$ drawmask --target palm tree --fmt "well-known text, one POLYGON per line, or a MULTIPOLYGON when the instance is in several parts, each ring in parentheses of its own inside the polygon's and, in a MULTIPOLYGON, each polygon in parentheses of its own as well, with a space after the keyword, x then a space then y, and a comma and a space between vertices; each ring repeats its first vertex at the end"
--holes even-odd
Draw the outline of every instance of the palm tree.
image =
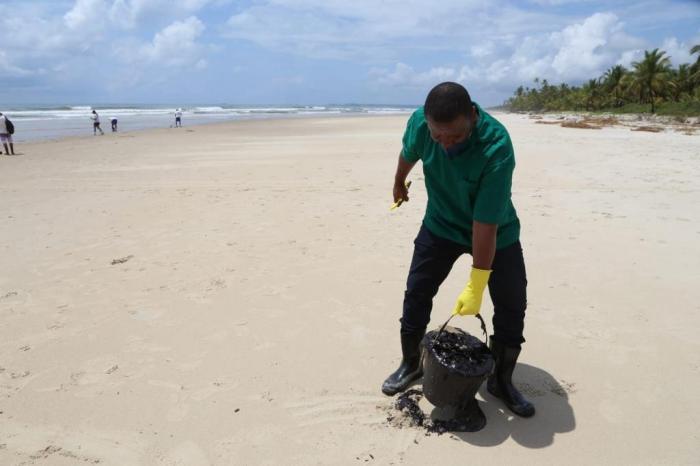
POLYGON ((696 60, 696 65, 700 65, 700 44, 697 44, 691 48, 690 53, 691 55, 697 53, 699 54, 697 59, 696 60))
POLYGON ((692 94, 693 84, 691 77, 691 65, 687 64, 680 64, 677 70, 671 70, 669 74, 669 82, 671 94, 674 101, 679 102, 682 96, 683 96, 692 94))
POLYGON ((601 87, 599 79, 590 79, 587 83, 583 85, 582 89, 585 101, 585 106, 587 110, 595 109, 601 93, 601 87))
POLYGON ((651 104, 651 112, 655 113, 655 98, 664 94, 668 84, 668 73, 670 69, 670 61, 669 57, 663 55, 667 52, 661 51, 657 48, 650 52, 645 50, 643 60, 633 63, 635 79, 635 83, 639 85, 640 91, 640 97, 647 96, 651 104))
POLYGON ((698 45, 693 46, 690 51, 691 55, 698 53, 698 56, 695 63, 691 67, 692 74, 691 79, 695 81, 700 81, 700 44, 696 44, 698 45))
POLYGON ((624 83, 624 78, 627 72, 624 66, 620 65, 616 65, 608 70, 603 77, 604 84, 608 92, 612 92, 615 98, 614 105, 616 107, 622 106, 624 102, 621 98, 625 88, 624 83))
POLYGON ((624 90, 623 99, 633 101, 635 101, 639 103, 643 103, 643 94, 641 90, 641 87, 637 81, 633 73, 629 72, 624 75, 622 79, 621 84, 624 90))

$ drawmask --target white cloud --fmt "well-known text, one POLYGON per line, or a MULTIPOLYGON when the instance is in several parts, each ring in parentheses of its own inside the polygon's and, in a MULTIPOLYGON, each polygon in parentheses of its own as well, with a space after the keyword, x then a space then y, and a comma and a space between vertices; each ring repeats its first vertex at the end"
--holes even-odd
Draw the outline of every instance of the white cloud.
POLYGON ((154 38, 150 43, 142 45, 138 50, 135 59, 144 61, 148 63, 157 63, 169 66, 196 66, 200 68, 206 67, 206 62, 201 58, 202 48, 196 41, 205 29, 204 24, 196 17, 192 16, 182 21, 176 21, 155 34, 154 38))
POLYGON ((622 24, 614 14, 608 13, 596 13, 588 18, 582 23, 567 26, 563 31, 553 33, 550 37, 551 44, 560 44, 555 56, 551 62, 551 66, 558 76, 565 78, 570 77, 577 77, 587 74, 600 72, 608 64, 612 63, 619 54, 617 43, 614 36, 622 34, 622 24))
POLYGON ((689 44, 690 43, 679 42, 676 37, 666 38, 660 48, 660 49, 666 52, 665 56, 669 57, 673 66, 677 66, 686 63, 694 63, 697 56, 691 58, 690 50, 695 43, 689 44))
POLYGON ((369 0, 358 0, 351 2, 344 0, 263 0, 229 18, 226 35, 230 38, 247 40, 269 49, 285 51, 316 58, 362 59, 366 61, 379 61, 387 56, 394 55, 397 48, 433 48, 442 41, 441 49, 454 49, 459 42, 449 40, 457 32, 468 30, 464 26, 480 8, 481 2, 474 0, 446 0, 428 5, 425 0, 387 0, 380 2, 369 0))
POLYGON ((373 70, 369 77, 379 84, 412 88, 420 86, 426 89, 431 85, 447 79, 464 83, 469 89, 472 85, 509 87, 530 82, 537 77, 554 82, 580 82, 600 75, 608 68, 621 61, 629 62, 644 46, 644 42, 625 33, 624 24, 613 13, 596 13, 581 21, 568 25, 557 31, 524 36, 512 47, 505 41, 499 44, 492 41, 472 46, 470 54, 473 60, 461 67, 433 67, 423 71, 416 71, 409 65, 400 62, 393 71, 373 70))
POLYGON ((380 84, 390 86, 397 86, 411 88, 424 89, 429 88, 441 82, 452 80, 459 80, 460 74, 458 70, 448 67, 436 67, 424 72, 418 72, 412 67, 400 62, 395 65, 393 70, 375 68, 370 71, 370 77, 380 84))
MULTIPOLYGON (((230 0, 182 0, 175 2, 160 0, 107 0, 13 1, 11 14, 0 14, 0 100, 22 99, 29 88, 39 89, 52 99, 69 91, 78 96, 89 93, 96 95, 115 94, 121 91, 157 86, 159 82, 166 82, 174 78, 171 69, 176 67, 199 74, 209 66, 207 55, 215 48, 200 41, 206 26, 193 15, 183 15, 210 5, 226 3, 230 0), (142 39, 150 36, 151 40, 142 39)), ((25 99, 39 98, 31 95, 25 99)))
MULTIPOLYGON (((694 63, 696 59, 697 55, 694 56, 690 54, 690 49, 696 44, 700 43, 700 34, 686 42, 680 41, 675 37, 666 38, 660 46, 647 47, 646 50, 657 48, 661 51, 665 52, 665 57, 669 57, 672 66, 676 67, 681 64, 688 63, 694 63)), ((617 63, 627 67, 631 68, 633 62, 638 61, 644 58, 644 48, 638 48, 624 51, 617 63)))
MULTIPOLYGON (((407 62, 406 55, 469 57, 482 69, 488 69, 487 79, 491 81, 508 77, 514 80, 527 80, 546 74, 555 79, 577 79, 584 74, 597 72, 619 59, 624 50, 643 47, 643 41, 624 33, 624 24, 613 13, 597 13, 573 23, 566 15, 553 13, 550 9, 528 10, 507 4, 497 4, 472 1, 448 0, 429 4, 424 0, 389 0, 378 2, 371 0, 261 0, 230 17, 226 34, 229 38, 247 40, 267 49, 319 59, 337 59, 361 62, 368 64, 407 62)), ((544 3, 564 3, 555 0, 544 3)))
POLYGON ((173 18, 194 13, 209 5, 218 4, 229 3, 229 0, 118 0, 114 0, 108 11, 109 17, 113 23, 126 28, 133 28, 140 22, 148 18, 173 18))
POLYGON ((93 28, 101 26, 104 22, 110 4, 105 0, 76 0, 74 6, 64 16, 65 25, 70 29, 89 28, 93 28))
POLYGON ((595 13, 584 20, 567 26, 560 30, 545 34, 525 36, 509 55, 489 63, 481 63, 487 66, 486 79, 491 82, 529 82, 536 77, 547 79, 554 82, 561 81, 581 81, 600 75, 608 68, 621 61, 628 61, 633 55, 629 52, 644 48, 645 42, 624 32, 624 23, 613 13, 595 13))
MULTIPOLYGON (((22 5, 11 14, 0 17, 0 42, 3 52, 0 74, 5 77, 38 74, 47 69, 60 70, 56 72, 56 80, 65 79, 81 74, 85 75, 88 69, 102 68, 108 65, 119 67, 125 62, 129 64, 134 75, 140 75, 140 70, 132 67, 159 64, 167 66, 191 66, 200 70, 207 67, 207 61, 204 56, 209 48, 197 42, 205 27, 201 21, 193 16, 174 21, 154 34, 151 42, 144 43, 124 29, 125 23, 135 24, 135 20, 143 20, 160 8, 158 19, 201 8, 207 5, 229 0, 186 0, 173 3, 163 0, 74 0, 63 12, 58 5, 47 4, 22 5), (122 21, 113 20, 119 8, 124 9, 122 21)), ((142 33, 148 29, 141 28, 142 33)))
POLYGON ((633 62, 638 61, 644 56, 644 49, 634 49, 632 50, 628 50, 623 52, 620 57, 615 64, 617 65, 621 65, 627 68, 631 68, 633 62))
POLYGON ((75 0, 73 6, 63 17, 66 26, 71 29, 87 28, 93 30, 107 27, 132 28, 144 21, 154 18, 160 20, 166 20, 194 13, 209 5, 227 3, 231 0, 180 0, 176 1, 168 0, 75 0))
POLYGON ((474 57, 478 59, 482 59, 492 55, 496 50, 495 44, 491 41, 485 41, 470 47, 470 54, 474 57))
POLYGON ((616 64, 620 64, 628 68, 632 68, 632 63, 644 59, 644 50, 648 50, 659 47, 659 51, 665 52, 664 56, 670 58, 671 65, 675 67, 681 64, 688 63, 694 63, 696 58, 690 54, 690 50, 694 44, 699 43, 700 39, 687 42, 680 41, 675 37, 670 37, 665 39, 661 45, 649 48, 639 48, 628 50, 622 53, 620 58, 616 64))
POLYGON ((28 76, 34 74, 32 71, 16 66, 10 63, 6 52, 0 49, 0 77, 7 78, 19 78, 28 76))

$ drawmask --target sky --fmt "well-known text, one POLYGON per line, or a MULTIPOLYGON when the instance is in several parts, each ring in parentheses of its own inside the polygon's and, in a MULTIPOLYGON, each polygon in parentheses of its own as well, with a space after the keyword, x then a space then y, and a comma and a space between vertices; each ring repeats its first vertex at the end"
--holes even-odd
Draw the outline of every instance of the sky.
POLYGON ((603 2, 592 0, 531 0, 509 1, 453 0, 0 0, 0 105, 128 103, 226 104, 419 104, 432 86, 443 81, 457 81, 466 86, 474 100, 484 105, 499 105, 520 85, 531 86, 536 77, 555 83, 581 84, 617 64, 628 66, 648 50, 659 48, 666 51, 674 65, 696 61, 688 50, 700 42, 700 0, 624 0, 603 2))

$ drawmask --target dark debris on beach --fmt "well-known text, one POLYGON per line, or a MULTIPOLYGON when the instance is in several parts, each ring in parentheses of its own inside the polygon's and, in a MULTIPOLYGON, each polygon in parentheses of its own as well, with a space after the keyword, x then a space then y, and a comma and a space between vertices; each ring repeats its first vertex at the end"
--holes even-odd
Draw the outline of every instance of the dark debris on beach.
POLYGON ((476 337, 458 329, 454 329, 458 331, 442 332, 437 340, 435 338, 436 331, 429 332, 424 340, 427 344, 427 350, 432 352, 440 363, 452 370, 466 376, 476 376, 484 374, 488 369, 490 365, 490 352, 484 343, 476 337))
POLYGON ((401 412, 409 421, 409 426, 424 429, 427 435, 435 434, 441 435, 446 433, 464 431, 464 423, 457 419, 442 420, 440 419, 432 419, 424 413, 418 405, 420 401, 424 396, 422 391, 417 389, 410 389, 398 396, 394 405, 395 409, 401 412))
POLYGON ((135 256, 132 255, 130 255, 120 258, 111 260, 111 265, 115 265, 124 263, 128 261, 135 256))

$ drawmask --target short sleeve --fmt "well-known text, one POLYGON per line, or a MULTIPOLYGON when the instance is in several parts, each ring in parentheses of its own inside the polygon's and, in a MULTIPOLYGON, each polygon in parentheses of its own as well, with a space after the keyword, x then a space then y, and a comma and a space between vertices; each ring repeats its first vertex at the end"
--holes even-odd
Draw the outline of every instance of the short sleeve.
POLYGON ((508 138, 494 150, 485 167, 480 181, 475 203, 473 219, 478 222, 490 224, 501 224, 505 221, 511 199, 512 177, 515 166, 515 160, 511 140, 508 138))
POLYGON ((421 158, 423 149, 423 140, 425 128, 425 122, 420 110, 413 113, 409 119, 402 140, 403 146, 401 154, 405 160, 411 163, 415 163, 421 158))

